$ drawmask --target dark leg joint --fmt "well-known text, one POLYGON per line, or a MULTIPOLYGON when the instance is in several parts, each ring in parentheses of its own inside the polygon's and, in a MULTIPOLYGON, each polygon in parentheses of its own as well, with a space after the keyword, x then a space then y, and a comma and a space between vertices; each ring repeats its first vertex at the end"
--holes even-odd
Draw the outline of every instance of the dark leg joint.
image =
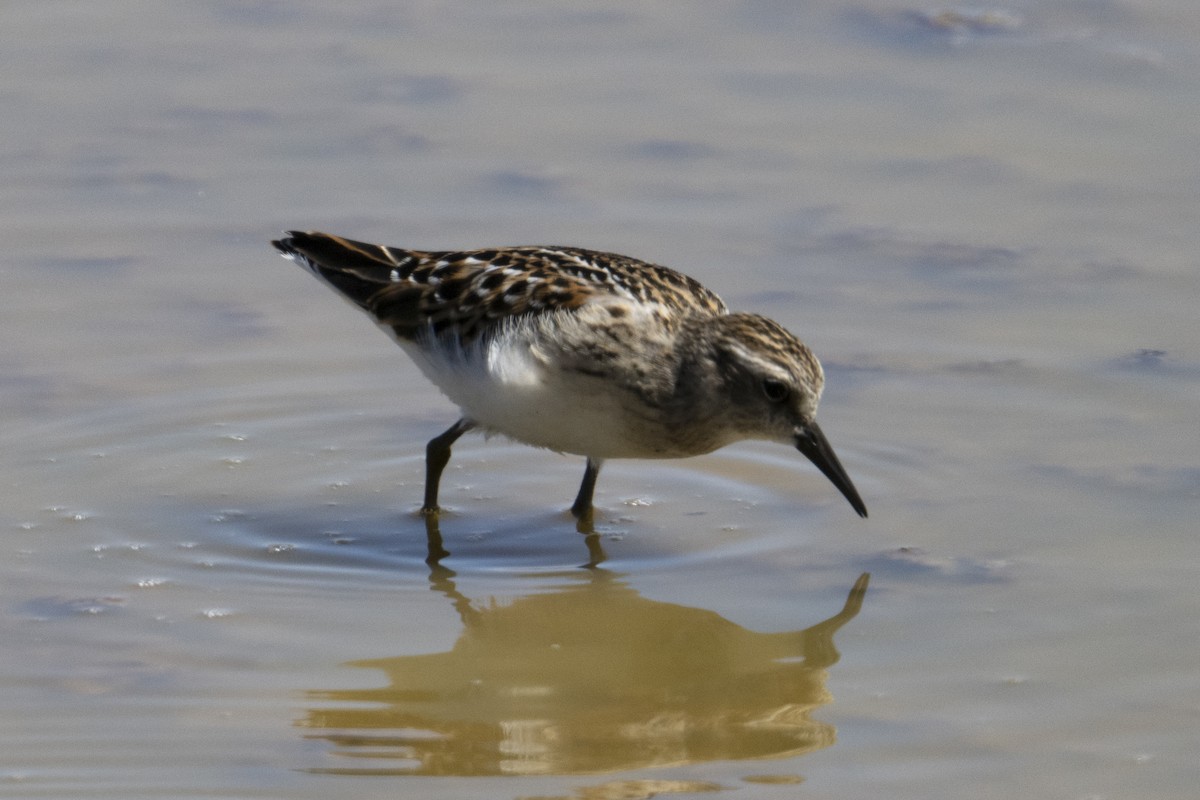
POLYGON ((421 511, 425 514, 436 514, 438 510, 438 497, 441 475, 450 459, 452 446, 455 441, 476 426, 473 421, 463 418, 428 443, 426 453, 426 475, 424 501, 421 511))

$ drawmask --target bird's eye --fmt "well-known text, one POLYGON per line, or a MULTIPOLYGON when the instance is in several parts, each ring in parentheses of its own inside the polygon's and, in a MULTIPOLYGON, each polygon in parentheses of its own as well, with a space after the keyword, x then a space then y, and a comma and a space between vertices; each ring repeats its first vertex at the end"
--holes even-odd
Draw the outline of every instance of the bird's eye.
POLYGON ((762 387, 764 394, 769 401, 773 403, 781 403, 787 399, 790 391, 788 385, 782 381, 771 378, 765 378, 762 383, 762 387))

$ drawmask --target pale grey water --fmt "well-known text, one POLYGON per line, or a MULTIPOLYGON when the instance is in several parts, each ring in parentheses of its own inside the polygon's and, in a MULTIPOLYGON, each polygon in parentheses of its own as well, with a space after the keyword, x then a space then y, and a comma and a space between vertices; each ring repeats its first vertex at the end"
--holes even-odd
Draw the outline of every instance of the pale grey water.
POLYGON ((1195 520, 1200 491, 1200 326, 1196 325, 1200 119, 1200 7, 1170 0, 949 5, 866 2, 618 4, 16 2, 0 10, 0 219, 4 234, 0 415, 0 795, 18 797, 624 797, 737 790, 737 797, 1192 797, 1200 735, 1200 567, 1195 520), (447 573, 427 568, 419 505, 423 444, 455 414, 384 336, 266 245, 283 227, 320 228, 368 240, 432 248, 556 242, 619 251, 685 269, 740 307, 767 312, 800 334, 825 360, 829 381, 820 420, 872 511, 865 522, 794 451, 749 444, 683 463, 611 463, 596 495, 608 561, 594 573, 565 513, 583 465, 501 441, 464 438, 445 482, 447 573), (836 633, 837 663, 821 635, 862 571, 872 574, 861 612, 836 633), (789 631, 806 647, 757 656, 789 631))

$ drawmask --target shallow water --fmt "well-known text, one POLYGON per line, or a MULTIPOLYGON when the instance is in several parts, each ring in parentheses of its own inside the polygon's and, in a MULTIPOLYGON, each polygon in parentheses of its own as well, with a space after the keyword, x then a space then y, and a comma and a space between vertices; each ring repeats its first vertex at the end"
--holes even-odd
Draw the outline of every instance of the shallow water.
POLYGON ((1200 10, 1172 1, 932 7, 883 1, 564 7, 560 4, 202 3, 15 4, 0 27, 0 201, 5 232, 0 488, 0 793, 16 797, 639 797, 736 791, 739 797, 1190 797, 1200 716, 1196 519, 1200 487, 1197 175, 1200 10), (461 439, 444 482, 441 566, 426 565, 428 530, 419 515, 424 445, 455 413, 385 336, 266 245, 284 227, 321 228, 369 240, 431 248, 550 242, 614 250, 683 268, 739 307, 770 314, 806 339, 827 365, 821 423, 872 512, 864 522, 795 451, 752 443, 682 462, 610 462, 596 492, 602 563, 565 513, 583 470, 581 460, 478 437, 461 439))

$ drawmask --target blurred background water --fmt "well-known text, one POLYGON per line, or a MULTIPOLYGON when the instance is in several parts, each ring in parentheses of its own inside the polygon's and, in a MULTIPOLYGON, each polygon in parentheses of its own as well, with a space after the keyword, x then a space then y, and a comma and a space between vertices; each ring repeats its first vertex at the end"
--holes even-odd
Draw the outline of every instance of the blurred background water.
POLYGON ((1200 713, 1196 520, 1200 483, 1198 263, 1200 8, 1178 0, 1021 0, 981 6, 881 0, 664 4, 157 2, 10 2, 0 12, 0 228, 5 232, 0 363, 0 794, 23 797, 625 797, 736 791, 746 797, 858 797, 1187 797, 1193 792, 1200 713), (419 516, 424 444, 456 414, 385 336, 266 244, 284 228, 318 228, 370 241, 432 249, 554 242, 621 252, 688 271, 740 308, 769 314, 800 335, 827 364, 822 424, 872 511, 864 522, 795 451, 749 443, 690 461, 610 463, 596 497, 605 562, 595 571, 567 513, 581 460, 473 436, 460 441, 443 485, 445 561, 431 570, 419 516))

